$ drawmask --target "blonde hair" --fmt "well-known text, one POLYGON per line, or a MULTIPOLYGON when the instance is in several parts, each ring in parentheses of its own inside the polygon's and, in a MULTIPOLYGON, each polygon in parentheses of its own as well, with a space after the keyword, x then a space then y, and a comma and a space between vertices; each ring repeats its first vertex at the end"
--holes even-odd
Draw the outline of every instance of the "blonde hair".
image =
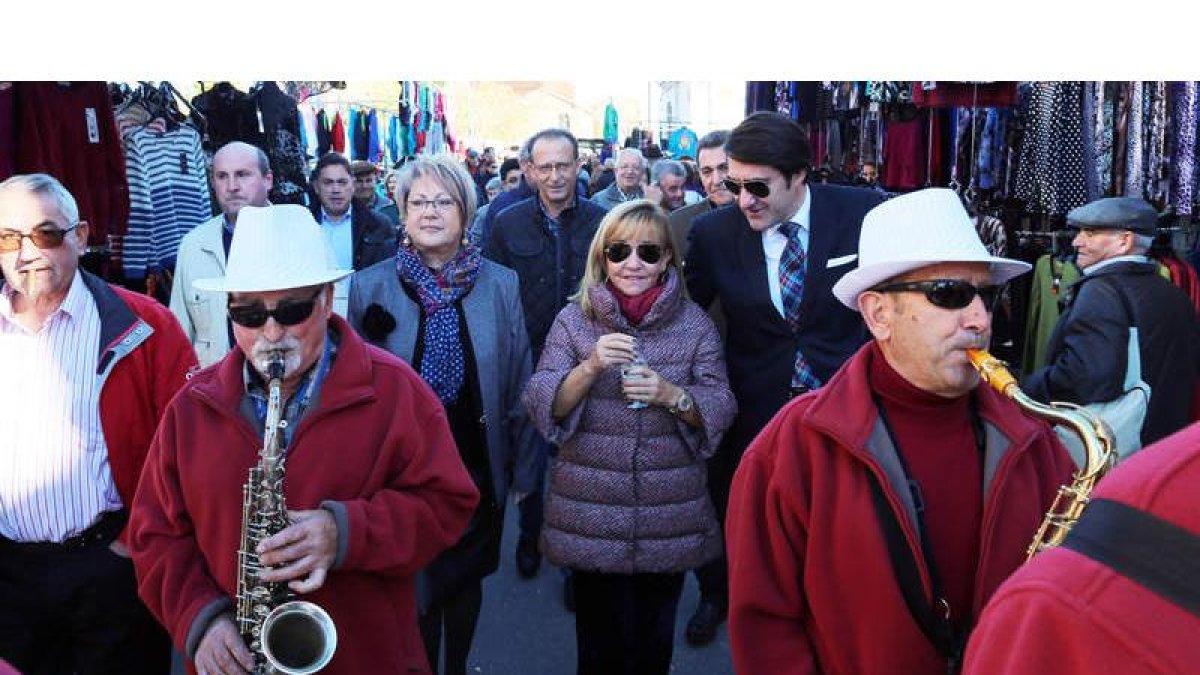
POLYGON ((678 276, 681 272, 680 264, 672 239, 667 211, 645 198, 623 202, 607 213, 598 226, 589 248, 584 272, 579 289, 569 300, 579 304, 584 315, 591 319, 597 318, 588 294, 588 289, 601 285, 607 280, 607 260, 605 256, 605 248, 614 241, 626 241, 633 243, 628 237, 636 231, 648 228, 661 243, 664 251, 670 253, 666 269, 674 269, 678 276))

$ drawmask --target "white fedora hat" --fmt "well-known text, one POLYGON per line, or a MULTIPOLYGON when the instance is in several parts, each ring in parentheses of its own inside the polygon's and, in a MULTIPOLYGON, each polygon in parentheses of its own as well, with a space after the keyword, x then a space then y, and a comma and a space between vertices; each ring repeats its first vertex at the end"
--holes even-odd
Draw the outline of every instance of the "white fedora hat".
POLYGON ((351 274, 353 270, 337 269, 333 252, 308 208, 298 205, 273 205, 264 207, 245 206, 239 211, 224 277, 196 279, 193 283, 198 290, 225 292, 262 292, 314 286, 339 280, 351 274))
POLYGON ((859 294, 891 278, 928 265, 951 262, 990 264, 993 283, 999 284, 1030 270, 1029 263, 991 255, 981 242, 974 225, 957 194, 947 188, 928 188, 893 198, 873 208, 864 218, 860 236, 858 267, 844 275, 833 287, 833 293, 844 305, 856 311, 859 294))

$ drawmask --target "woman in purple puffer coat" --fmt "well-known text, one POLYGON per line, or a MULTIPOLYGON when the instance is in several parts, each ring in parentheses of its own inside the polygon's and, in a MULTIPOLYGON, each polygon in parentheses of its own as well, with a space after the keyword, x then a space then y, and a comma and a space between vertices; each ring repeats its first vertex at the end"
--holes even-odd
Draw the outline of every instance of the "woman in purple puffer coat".
POLYGON ((671 244, 667 213, 647 200, 636 200, 620 205, 604 217, 591 244, 580 291, 558 315, 548 335, 538 366, 522 398, 536 427, 560 449, 551 464, 541 547, 548 560, 574 570, 578 675, 669 672, 676 610, 685 572, 717 556, 723 544, 706 485, 706 464, 737 411, 728 383, 719 333, 706 313, 687 299, 677 257, 671 244))

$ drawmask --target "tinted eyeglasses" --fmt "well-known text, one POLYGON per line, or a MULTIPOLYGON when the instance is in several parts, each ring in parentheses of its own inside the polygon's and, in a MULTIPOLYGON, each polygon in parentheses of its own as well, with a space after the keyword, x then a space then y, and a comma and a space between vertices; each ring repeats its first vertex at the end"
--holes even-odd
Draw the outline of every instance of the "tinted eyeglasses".
POLYGON ((978 287, 966 281, 951 279, 933 280, 893 283, 870 289, 879 292, 922 292, 931 304, 946 309, 961 309, 967 307, 978 294, 989 314, 994 311, 1002 286, 990 286, 978 287))
POLYGON ((250 304, 228 304, 228 313, 231 320, 238 325, 248 328, 258 328, 264 326, 268 318, 274 318, 276 322, 283 326, 290 326, 298 324, 306 320, 311 316, 317 299, 321 294, 322 290, 318 290, 312 297, 306 300, 294 300, 284 299, 279 301, 273 309, 267 309, 264 303, 260 301, 250 304))
POLYGON ((755 180, 741 181, 730 178, 726 178, 723 182, 725 188, 735 195, 740 195, 743 188, 756 198, 763 199, 767 198, 770 193, 770 188, 768 182, 763 180, 755 180))
POLYGON ((71 227, 63 229, 38 227, 27 234, 11 229, 0 230, 0 252, 11 252, 20 249, 23 239, 28 238, 39 249, 54 249, 62 245, 66 235, 81 226, 77 224, 71 227))
MULTIPOLYGON (((605 256, 610 262, 617 264, 626 260, 634 250, 634 246, 626 242, 617 241, 610 244, 604 249, 605 256)), ((663 250, 662 245, 651 243, 641 243, 636 245, 637 256, 643 262, 649 264, 655 264, 662 258, 663 250)))

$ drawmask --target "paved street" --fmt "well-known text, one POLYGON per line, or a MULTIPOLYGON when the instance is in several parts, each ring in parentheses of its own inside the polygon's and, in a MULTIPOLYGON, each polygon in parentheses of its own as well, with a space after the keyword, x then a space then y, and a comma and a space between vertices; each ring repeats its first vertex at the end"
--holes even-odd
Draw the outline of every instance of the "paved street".
MULTIPOLYGON (((538 576, 531 580, 521 579, 516 572, 513 554, 517 536, 517 509, 511 505, 507 509, 500 569, 485 581, 483 608, 469 664, 471 672, 487 675, 572 675, 575 671, 575 644, 573 615, 566 610, 562 602, 562 580, 558 569, 543 563, 538 576)), ((731 675, 733 671, 730 659, 727 634, 723 625, 716 642, 699 649, 688 646, 684 638, 684 628, 697 600, 698 591, 694 577, 688 574, 678 614, 675 649, 672 672, 684 675, 731 675)))

